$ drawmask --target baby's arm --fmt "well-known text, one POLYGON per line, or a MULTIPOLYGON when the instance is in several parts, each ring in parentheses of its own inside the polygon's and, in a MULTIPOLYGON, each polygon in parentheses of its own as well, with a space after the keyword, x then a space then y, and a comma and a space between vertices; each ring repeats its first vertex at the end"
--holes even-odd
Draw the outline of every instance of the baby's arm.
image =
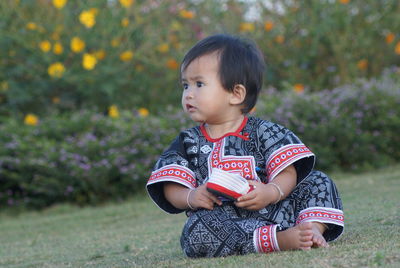
POLYGON ((166 198, 171 204, 177 208, 182 209, 187 209, 191 207, 195 209, 199 208, 203 208, 207 209, 212 210, 214 206, 214 203, 221 205, 222 203, 218 198, 206 190, 206 186, 202 185, 192 190, 179 184, 171 182, 166 182, 164 185, 164 193, 166 198))
POLYGON ((276 185, 268 184, 264 184, 259 182, 253 181, 249 181, 249 183, 255 186, 255 189, 249 193, 239 198, 235 204, 238 207, 244 208, 250 210, 259 210, 267 206, 267 205, 275 203, 287 197, 292 191, 295 188, 297 180, 297 174, 296 170, 292 164, 278 174, 272 182, 276 185), (278 186, 283 193, 283 197, 278 189, 278 186))

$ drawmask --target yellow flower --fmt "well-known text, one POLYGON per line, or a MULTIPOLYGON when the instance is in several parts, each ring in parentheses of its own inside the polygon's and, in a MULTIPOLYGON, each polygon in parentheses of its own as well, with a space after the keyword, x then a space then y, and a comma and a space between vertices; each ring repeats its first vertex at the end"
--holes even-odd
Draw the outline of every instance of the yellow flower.
POLYGON ((91 13, 95 16, 97 16, 99 11, 98 10, 97 8, 90 8, 89 11, 91 13))
POLYGON ((135 66, 135 70, 139 72, 142 72, 144 70, 144 66, 140 64, 138 64, 135 66))
POLYGON ((342 4, 347 4, 351 1, 349 0, 340 0, 338 1, 342 4))
POLYGON ((57 25, 55 28, 54 32, 51 35, 51 37, 52 39, 57 41, 60 40, 60 35, 63 30, 63 26, 61 25, 57 25))
POLYGON ((400 55, 400 41, 398 42, 397 43, 395 47, 395 53, 398 55, 400 55))
POLYGON ((119 0, 120 3, 123 7, 128 8, 134 3, 134 0, 119 0))
POLYGON ((242 32, 253 32, 255 29, 255 25, 253 23, 247 22, 242 22, 239 27, 239 30, 242 32))
POLYGON ((65 5, 67 1, 68 0, 53 0, 53 5, 58 9, 62 9, 65 5))
POLYGON ((174 48, 177 50, 181 49, 182 45, 181 43, 173 43, 174 48))
POLYGON ((52 103, 56 104, 60 103, 60 98, 58 97, 53 97, 52 99, 52 103))
POLYGON ((361 59, 363 60, 358 61, 357 66, 360 70, 366 70, 368 66, 368 61, 365 59, 361 59))
POLYGON ((0 91, 4 92, 8 90, 9 88, 8 82, 6 81, 2 81, 4 82, 0 83, 0 91))
POLYGON ((86 53, 83 55, 82 64, 83 68, 87 70, 93 70, 95 67, 97 63, 97 58, 92 54, 86 53))
POLYGON ((87 28, 92 28, 95 24, 96 23, 95 19, 95 15, 89 10, 90 11, 82 11, 79 17, 80 22, 87 28))
POLYGON ((297 83, 295 85, 294 83, 293 89, 295 92, 299 94, 304 92, 304 88, 305 88, 303 84, 297 83))
POLYGON ((280 44, 282 44, 285 40, 284 36, 282 35, 278 35, 277 37, 276 35, 275 41, 280 44))
POLYGON ((182 10, 181 9, 179 13, 180 17, 181 17, 185 19, 193 19, 195 17, 195 13, 194 12, 183 9, 182 10))
POLYGON ((51 43, 47 40, 40 42, 39 45, 40 49, 44 52, 46 53, 50 51, 51 49, 51 43))
POLYGON ((108 115, 113 118, 118 118, 119 116, 119 111, 117 106, 115 105, 111 105, 108 109, 108 115))
POLYGON ((78 37, 73 37, 75 38, 72 38, 70 46, 71 46, 71 50, 76 53, 79 53, 83 51, 85 47, 85 42, 78 37))
POLYGON ((179 50, 181 47, 181 43, 179 43, 179 39, 178 38, 175 34, 171 34, 170 36, 169 34, 169 39, 175 49, 179 50))
POLYGON ((119 56, 121 61, 125 61, 125 62, 129 61, 133 58, 133 54, 134 55, 132 51, 128 50, 120 54, 120 56, 119 56))
POLYGON ((161 44, 157 47, 157 50, 162 53, 167 53, 169 50, 169 44, 167 43, 163 43, 161 44))
POLYGON ((387 44, 391 44, 394 40, 395 39, 395 35, 392 33, 388 33, 386 36, 386 42, 387 44))
POLYGON ((182 28, 182 24, 178 21, 174 21, 171 23, 171 27, 170 28, 175 31, 180 31, 182 28))
POLYGON ((168 59, 166 63, 167 68, 172 69, 170 70, 174 70, 178 69, 179 65, 177 61, 174 59, 168 59))
POLYGON ((61 43, 60 42, 56 42, 53 47, 53 52, 54 54, 59 55, 63 53, 63 47, 61 43))
POLYGON ((35 126, 37 125, 39 120, 37 116, 33 114, 30 113, 26 115, 24 119, 24 123, 27 125, 35 126))
POLYGON ((271 21, 267 21, 266 23, 265 21, 264 28, 264 29, 268 32, 272 30, 274 26, 274 23, 271 21))
POLYGON ((29 30, 36 30, 38 28, 36 24, 32 22, 30 22, 26 24, 26 28, 29 30))
POLYGON ((121 26, 126 27, 129 25, 129 19, 127 18, 123 18, 121 21, 121 26))
POLYGON ((48 67, 48 73, 51 77, 60 78, 61 78, 64 72, 65 72, 65 68, 63 64, 59 62, 55 62, 57 63, 54 63, 48 67))
POLYGON ((94 56, 95 54, 95 57, 99 60, 103 60, 105 58, 106 54, 106 52, 102 49, 95 51, 94 56))
POLYGON ((51 34, 51 38, 54 40, 59 40, 60 38, 60 34, 58 32, 54 32, 51 34))
POLYGON ((143 117, 147 117, 149 114, 149 110, 145 108, 144 109, 143 107, 139 109, 138 112, 139 116, 143 117))
POLYGON ((113 40, 112 38, 111 45, 112 47, 116 47, 120 45, 120 41, 119 38, 114 38, 113 40))

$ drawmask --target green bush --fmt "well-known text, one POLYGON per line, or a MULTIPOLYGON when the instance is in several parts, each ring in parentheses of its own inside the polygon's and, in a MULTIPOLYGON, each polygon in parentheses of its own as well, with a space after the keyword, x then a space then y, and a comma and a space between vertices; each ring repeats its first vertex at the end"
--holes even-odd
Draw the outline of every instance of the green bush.
POLYGON ((257 0, 253 1, 184 1, 168 0, 162 1, 94 0, 88 1, 32 0, 2 0, 0 6, 0 115, 16 115, 23 113, 46 114, 51 108, 66 111, 96 107, 100 110, 105 110, 112 104, 126 109, 144 107, 153 111, 163 110, 166 104, 178 103, 180 96, 178 81, 178 65, 184 54, 198 39, 215 32, 225 32, 244 35, 253 39, 258 43, 267 60, 266 83, 279 89, 297 87, 315 91, 351 82, 356 77, 371 77, 379 75, 384 68, 399 64, 400 44, 397 34, 400 24, 400 2, 396 0, 377 1, 373 0, 329 1, 314 0, 308 1, 257 0), (53 4, 63 2, 64 6, 57 7, 53 4), (77 38, 82 41, 70 45, 77 38))
POLYGON ((281 93, 270 90, 262 95, 257 111, 260 116, 268 116, 270 120, 281 124, 293 130, 317 155, 317 167, 325 170, 334 169, 359 170, 386 165, 400 160, 400 138, 397 134, 400 130, 400 81, 398 78, 399 70, 386 72, 380 79, 360 80, 355 83, 329 90, 322 91, 315 93, 308 93, 296 94, 292 92, 281 93), (273 99, 271 106, 271 95, 273 99))
MULTIPOLYGON (((23 118, 16 119, 6 118, 0 126, 0 207, 11 206, 45 207, 58 202, 69 202, 81 205, 96 204, 109 200, 118 200, 144 190, 144 186, 158 157, 178 134, 180 130, 195 125, 176 107, 159 116, 147 115, 143 112, 127 110, 111 117, 95 111, 83 110, 67 114, 56 114, 34 121, 29 121, 30 125, 23 124, 23 118)), ((298 94, 268 90, 261 96, 256 110, 257 116, 282 124, 295 132, 317 155, 317 168, 325 170, 339 169, 356 170, 382 166, 400 160, 400 96, 398 71, 389 71, 380 79, 363 80, 328 91, 298 94)))
POLYGON ((386 68, 400 63, 400 43, 397 36, 400 25, 400 18, 397 14, 400 10, 400 1, 377 1, 351 0, 323 1, 319 0, 303 1, 271 1, 276 9, 262 9, 264 20, 268 20, 276 24, 267 34, 257 30, 254 34, 269 63, 269 69, 267 73, 268 82, 278 88, 292 87, 296 84, 306 88, 310 91, 317 91, 327 88, 331 89, 337 86, 350 83, 359 77, 377 77, 386 68), (285 12, 275 12, 280 9, 285 12))
POLYGON ((171 114, 167 120, 150 116, 146 117, 135 115, 130 111, 123 112, 119 118, 112 118, 95 112, 81 111, 69 115, 57 115, 42 119, 36 126, 30 125, 21 125, 22 119, 18 121, 12 119, 0 126, 0 184, 0 206, 11 205, 20 205, 34 207, 43 207, 60 202, 70 202, 78 204, 97 204, 110 199, 117 200, 122 199, 144 189, 143 184, 147 179, 158 156, 169 142, 176 136, 184 122, 183 118, 175 118, 171 114))

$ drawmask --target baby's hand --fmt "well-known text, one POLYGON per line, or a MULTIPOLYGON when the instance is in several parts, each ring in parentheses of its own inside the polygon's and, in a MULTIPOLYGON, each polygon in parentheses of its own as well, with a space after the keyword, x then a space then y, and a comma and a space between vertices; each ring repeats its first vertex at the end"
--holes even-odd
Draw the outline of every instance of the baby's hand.
POLYGON ((221 205, 222 205, 222 201, 220 200, 214 195, 208 191, 207 191, 205 183, 191 192, 188 200, 193 208, 197 209, 200 208, 204 208, 209 210, 213 210, 214 204, 221 205))
POLYGON ((273 197, 275 197, 273 190, 271 191, 270 187, 267 187, 267 185, 256 181, 249 181, 249 184, 254 186, 256 188, 250 192, 238 198, 236 202, 235 203, 236 206, 242 208, 249 210, 259 210, 266 207, 267 206, 272 203, 273 199, 273 197), (271 197, 272 194, 272 199, 271 197))

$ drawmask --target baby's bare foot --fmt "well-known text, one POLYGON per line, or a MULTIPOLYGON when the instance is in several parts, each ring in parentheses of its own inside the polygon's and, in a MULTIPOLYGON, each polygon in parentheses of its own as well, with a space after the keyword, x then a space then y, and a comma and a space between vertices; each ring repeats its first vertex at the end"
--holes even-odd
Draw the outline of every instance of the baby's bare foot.
POLYGON ((312 247, 316 248, 320 248, 320 247, 324 248, 328 248, 329 246, 322 234, 324 233, 325 227, 322 225, 318 223, 313 222, 312 225, 312 229, 313 235, 312 240, 313 244, 312 247))
POLYGON ((306 222, 300 224, 281 232, 277 232, 277 238, 280 250, 290 250, 297 249, 306 250, 311 249, 314 243, 312 240, 314 235, 313 228, 313 224, 310 222, 306 222))

